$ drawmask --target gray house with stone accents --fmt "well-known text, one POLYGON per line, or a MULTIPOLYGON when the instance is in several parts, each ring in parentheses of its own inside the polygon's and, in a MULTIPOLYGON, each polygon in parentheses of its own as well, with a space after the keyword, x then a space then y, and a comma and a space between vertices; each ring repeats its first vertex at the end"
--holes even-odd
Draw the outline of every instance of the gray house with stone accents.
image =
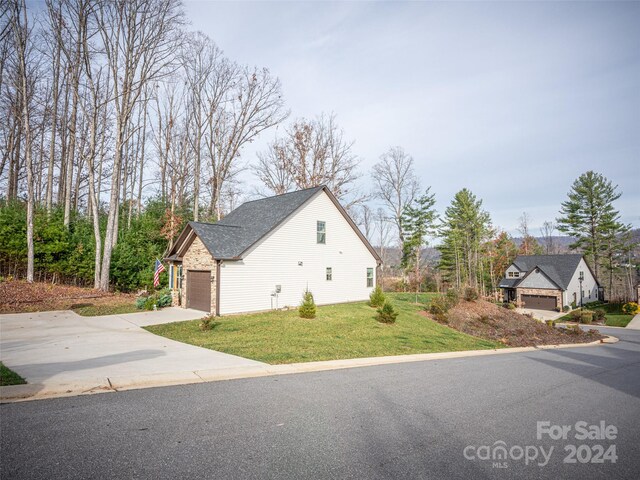
POLYGON ((563 254, 561 255, 542 255, 518 256, 505 272, 505 276, 499 284, 505 301, 513 301, 519 306, 532 309, 555 310, 561 309, 565 306, 580 306, 586 303, 603 299, 603 291, 590 268, 581 254, 563 254))
POLYGON ((366 300, 375 284, 375 271, 381 261, 378 255, 338 201, 325 185, 244 203, 217 223, 189 222, 165 257, 169 265, 169 276, 174 304, 220 315, 276 309, 298 306, 306 288, 312 292, 317 305, 366 300))

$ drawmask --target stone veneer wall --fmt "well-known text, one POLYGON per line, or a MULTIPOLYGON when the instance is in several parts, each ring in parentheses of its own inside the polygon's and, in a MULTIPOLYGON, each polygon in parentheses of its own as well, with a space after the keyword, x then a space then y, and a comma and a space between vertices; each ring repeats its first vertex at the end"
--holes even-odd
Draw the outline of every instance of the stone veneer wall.
POLYGON ((188 270, 211 270, 211 308, 210 312, 215 314, 216 310, 216 293, 217 289, 216 268, 216 263, 212 256, 199 238, 197 236, 184 255, 182 261, 182 272, 183 276, 181 296, 183 309, 187 307, 187 280, 188 270))
POLYGON ((552 296, 556 296, 556 307, 563 308, 562 294, 561 290, 542 289, 526 288, 516 288, 516 305, 521 306, 522 304, 521 295, 533 295, 552 296))

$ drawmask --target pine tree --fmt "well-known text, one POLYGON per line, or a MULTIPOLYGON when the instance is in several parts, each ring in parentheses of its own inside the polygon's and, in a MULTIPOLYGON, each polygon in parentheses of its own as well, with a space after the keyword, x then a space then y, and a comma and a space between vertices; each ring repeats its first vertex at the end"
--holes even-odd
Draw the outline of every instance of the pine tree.
POLYGON ((612 241, 628 231, 631 227, 620 222, 620 213, 613 207, 613 202, 620 198, 621 192, 607 178, 600 174, 592 171, 588 171, 575 180, 568 194, 568 199, 561 205, 560 216, 557 220, 558 230, 575 238, 575 242, 570 245, 570 249, 583 251, 593 268, 596 278, 599 278, 599 274, 604 258, 613 255, 618 248, 618 241, 612 241))
POLYGON ((441 253, 440 267, 446 275, 450 283, 455 284, 456 288, 466 285, 484 289, 484 267, 482 259, 485 241, 492 236, 491 221, 488 212, 482 209, 482 200, 478 200, 474 194, 465 188, 457 193, 445 212, 445 216, 439 230, 439 235, 442 239, 442 243, 438 248, 441 253))
POLYGON ((403 230, 405 234, 405 239, 402 246, 403 248, 401 265, 407 269, 413 268, 416 282, 416 294, 418 293, 420 285, 420 279, 421 253, 423 248, 426 244, 426 237, 433 232, 437 214, 434 207, 435 203, 435 195, 430 193, 430 186, 424 194, 416 199, 404 209, 401 220, 403 230))

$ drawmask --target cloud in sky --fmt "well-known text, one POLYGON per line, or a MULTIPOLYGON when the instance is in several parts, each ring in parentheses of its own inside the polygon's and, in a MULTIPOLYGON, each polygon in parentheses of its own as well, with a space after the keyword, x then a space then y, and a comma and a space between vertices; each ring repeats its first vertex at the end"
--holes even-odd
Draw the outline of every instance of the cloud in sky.
MULTIPOLYGON (((353 139, 365 173, 391 145, 400 145, 415 158, 416 168, 424 186, 431 185, 437 196, 439 210, 444 210, 456 191, 466 186, 482 198, 496 225, 513 231, 523 210, 530 214, 534 228, 555 217, 575 177, 590 169, 603 173, 625 192, 617 204, 625 221, 640 227, 640 2, 476 3, 368 2, 199 2, 185 3, 192 28, 206 32, 234 61, 267 67, 282 80, 285 97, 293 117, 311 117, 322 112, 335 112, 348 137, 353 139)), ((276 134, 274 129, 244 152, 247 162, 276 134)))

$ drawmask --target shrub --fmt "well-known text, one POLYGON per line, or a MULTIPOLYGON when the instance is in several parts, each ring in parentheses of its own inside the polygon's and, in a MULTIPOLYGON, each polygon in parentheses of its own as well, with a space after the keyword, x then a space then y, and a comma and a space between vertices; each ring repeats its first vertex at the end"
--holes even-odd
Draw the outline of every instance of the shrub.
POLYGON ((136 308, 141 310, 145 308, 144 307, 148 297, 139 297, 135 300, 135 304, 136 308))
POLYGON ((566 330, 568 333, 575 334, 577 335, 582 333, 582 331, 578 324, 574 325, 571 325, 566 328, 566 330))
POLYGON ((394 309, 391 303, 385 302, 383 306, 377 310, 378 314, 376 318, 379 322, 388 324, 395 323, 398 313, 394 309))
POLYGON ((546 320, 545 323, 550 327, 555 327, 556 323, 555 320, 546 320))
POLYGON ((380 307, 384 305, 386 298, 380 286, 376 286, 370 295, 370 301, 369 303, 371 307, 380 307))
POLYGON ((561 308, 560 307, 556 307, 553 309, 557 312, 561 312, 561 308))
POLYGON ((512 301, 507 303, 507 309, 511 310, 515 310, 516 308, 516 306, 515 302, 512 301))
POLYGON ((563 308, 563 312, 569 312, 571 309, 572 308, 568 305, 565 305, 563 308))
POLYGON ((316 317, 316 305, 313 296, 311 292, 307 290, 303 295, 303 299, 299 307, 299 316, 302 318, 312 319, 316 317))
POLYGON ((628 302, 622 306, 622 311, 624 314, 633 315, 640 313, 639 305, 635 302, 628 302))
POLYGON ((575 310, 577 307, 577 305, 575 301, 573 301, 570 306, 571 306, 571 308, 575 310))
POLYGON ((450 308, 452 308, 458 304, 460 300, 460 294, 457 289, 450 288, 452 289, 447 290, 445 297, 446 297, 447 310, 450 308))
POLYGON ((596 321, 604 321, 606 316, 606 311, 601 308, 597 308, 593 310, 593 320, 596 321))
POLYGON ((214 317, 210 316, 206 317, 204 317, 199 324, 199 328, 203 331, 205 331, 212 330, 215 324, 214 323, 214 317))
POLYGON ((466 287, 465 291, 464 292, 464 299, 467 301, 475 301, 479 298, 479 294, 476 288, 472 287, 466 287))
POLYGON ((580 315, 580 322, 584 324, 591 324, 593 320, 593 312, 587 310, 583 310, 580 315))
POLYGON ((569 315, 569 319, 572 321, 576 322, 580 322, 581 316, 581 311, 579 310, 572 310, 569 315))
POLYGON ((137 298, 135 302, 136 308, 140 309, 149 310, 153 310, 155 305, 155 307, 160 308, 170 306, 172 303, 172 298, 170 289, 167 288, 159 291, 149 296, 144 296, 137 298))
POLYGON ((432 300, 428 308, 429 312, 435 315, 442 314, 446 313, 448 309, 447 298, 439 296, 432 300))

